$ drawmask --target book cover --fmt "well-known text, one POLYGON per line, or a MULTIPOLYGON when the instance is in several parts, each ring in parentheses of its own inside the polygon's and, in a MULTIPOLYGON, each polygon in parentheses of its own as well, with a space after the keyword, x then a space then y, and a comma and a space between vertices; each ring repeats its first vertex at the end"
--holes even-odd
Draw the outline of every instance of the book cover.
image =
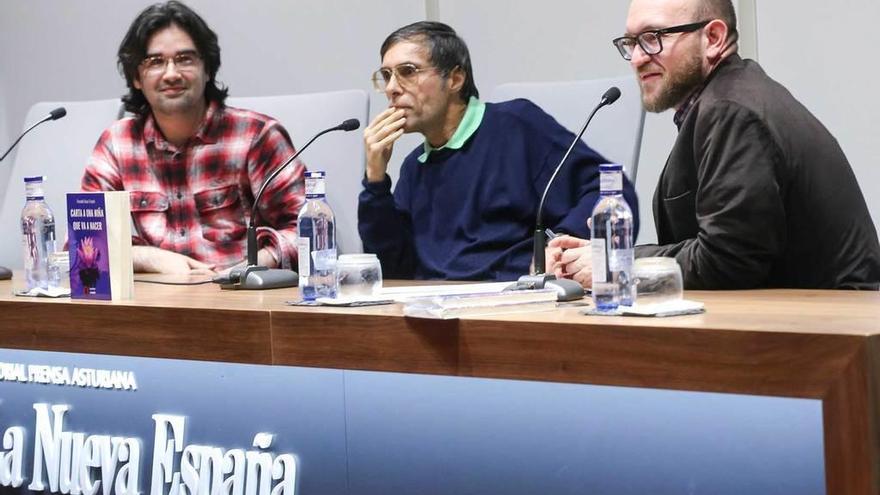
POLYGON ((130 205, 127 192, 98 192, 94 193, 68 193, 67 201, 71 298, 77 299, 92 299, 105 300, 130 298, 132 294, 133 273, 131 259, 130 205))

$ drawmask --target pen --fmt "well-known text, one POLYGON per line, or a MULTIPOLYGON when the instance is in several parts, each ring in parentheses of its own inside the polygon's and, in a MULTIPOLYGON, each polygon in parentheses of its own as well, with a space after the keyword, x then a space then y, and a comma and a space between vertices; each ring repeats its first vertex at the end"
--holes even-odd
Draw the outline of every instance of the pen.
POLYGON ((561 234, 557 234, 550 229, 551 228, 546 228, 545 231, 545 235, 547 236, 548 240, 551 240, 557 237, 561 234))

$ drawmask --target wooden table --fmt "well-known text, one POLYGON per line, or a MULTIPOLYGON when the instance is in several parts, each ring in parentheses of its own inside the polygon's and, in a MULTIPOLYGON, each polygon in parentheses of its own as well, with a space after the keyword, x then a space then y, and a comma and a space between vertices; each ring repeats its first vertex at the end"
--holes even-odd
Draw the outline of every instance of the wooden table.
POLYGON ((0 346, 4 348, 383 371, 517 379, 820 399, 823 405, 826 475, 828 494, 880 494, 880 292, 769 290, 729 292, 689 292, 686 297, 706 302, 706 314, 661 319, 585 317, 572 307, 551 312, 442 321, 403 318, 399 305, 364 308, 310 308, 285 306, 284 301, 297 297, 294 289, 259 292, 222 291, 215 286, 176 287, 136 284, 136 299, 125 302, 79 302, 11 297, 12 281, 0 282, 0 346), (77 321, 78 332, 71 332, 71 321, 77 321))

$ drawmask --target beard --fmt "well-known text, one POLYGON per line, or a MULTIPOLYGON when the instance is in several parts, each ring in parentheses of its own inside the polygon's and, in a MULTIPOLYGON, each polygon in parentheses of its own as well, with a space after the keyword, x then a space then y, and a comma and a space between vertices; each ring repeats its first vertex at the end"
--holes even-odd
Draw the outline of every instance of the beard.
POLYGON ((172 98, 167 97, 159 94, 151 104, 153 111, 167 115, 191 112, 200 106, 202 96, 188 88, 182 94, 172 98))
POLYGON ((684 60, 681 66, 676 70, 667 72, 655 96, 649 97, 645 92, 645 88, 641 86, 643 106, 647 112, 660 113, 679 104, 697 87, 705 81, 702 72, 702 55, 695 50, 690 57, 684 60))

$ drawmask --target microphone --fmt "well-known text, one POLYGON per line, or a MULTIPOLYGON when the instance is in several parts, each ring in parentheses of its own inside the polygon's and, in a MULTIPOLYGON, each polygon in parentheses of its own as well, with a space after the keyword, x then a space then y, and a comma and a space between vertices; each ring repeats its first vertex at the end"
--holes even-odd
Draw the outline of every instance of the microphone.
POLYGON ((332 130, 337 130, 350 131, 358 129, 360 125, 359 119, 351 118, 353 119, 348 119, 342 122, 342 123, 332 130))
POLYGON ((227 277, 219 277, 214 281, 221 284, 221 289, 264 289, 294 287, 298 286, 298 275, 294 270, 274 269, 258 265, 258 255, 256 229, 254 222, 258 212, 258 204, 266 188, 279 173, 294 160, 319 137, 327 133, 340 130, 348 132, 360 128, 360 123, 359 119, 347 119, 339 125, 326 129, 318 133, 266 178, 255 196, 253 205, 247 228, 247 263, 245 267, 231 270, 227 277))
POLYGON ((533 255, 535 271, 535 275, 525 275, 519 278, 516 284, 509 289, 518 290, 553 288, 557 290, 559 301, 567 301, 581 299, 584 294, 583 288, 576 281, 565 279, 556 279, 555 275, 545 273, 545 230, 543 224, 543 209, 548 192, 556 177, 576 145, 580 140, 595 114, 603 107, 613 104, 621 96, 621 92, 617 87, 613 86, 604 93, 596 107, 591 112, 577 135, 555 169, 544 190, 540 200, 537 212, 533 242, 533 255))
POLYGON ((53 110, 45 117, 28 128, 20 135, 0 158, 1 162, 13 150, 23 137, 36 127, 45 122, 52 120, 57 120, 65 116, 67 112, 64 107, 60 107, 53 110))
MULTIPOLYGON (((27 128, 0 157, 0 161, 6 158, 9 154, 16 146, 20 142, 23 137, 36 127, 45 122, 51 120, 58 120, 66 115, 66 110, 64 107, 60 107, 53 110, 45 117, 39 121, 27 128)), ((6 280, 12 278, 12 271, 6 267, 0 266, 0 280, 6 280)))

